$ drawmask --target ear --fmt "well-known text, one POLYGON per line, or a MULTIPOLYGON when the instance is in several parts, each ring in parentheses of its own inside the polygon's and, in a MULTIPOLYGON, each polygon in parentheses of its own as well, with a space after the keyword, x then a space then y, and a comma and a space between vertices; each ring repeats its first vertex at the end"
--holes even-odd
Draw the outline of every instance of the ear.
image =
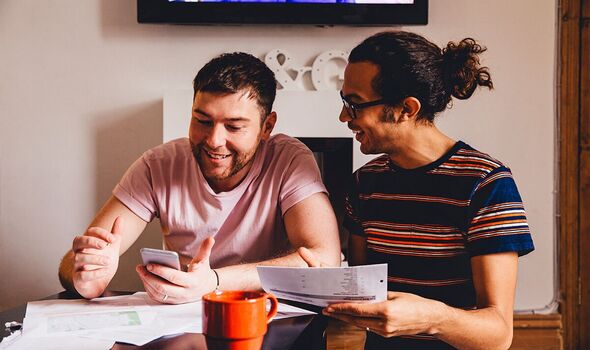
POLYGON ((269 138, 272 131, 275 125, 277 118, 276 112, 271 112, 266 118, 263 123, 262 128, 261 139, 266 141, 269 138))
POLYGON ((419 100, 417 98, 413 97, 406 97, 402 102, 402 107, 401 118, 414 119, 418 116, 419 113, 421 108, 421 104, 419 100))

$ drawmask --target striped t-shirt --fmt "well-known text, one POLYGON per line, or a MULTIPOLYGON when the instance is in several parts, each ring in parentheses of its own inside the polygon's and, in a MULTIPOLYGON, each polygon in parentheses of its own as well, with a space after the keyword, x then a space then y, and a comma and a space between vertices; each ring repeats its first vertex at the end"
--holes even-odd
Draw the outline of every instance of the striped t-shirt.
MULTIPOLYGON (((356 171, 346 199, 344 224, 351 234, 360 235, 367 238, 367 264, 388 263, 388 290, 412 293, 426 298, 438 300, 457 308, 472 309, 476 304, 470 261, 472 256, 511 251, 523 256, 534 249, 521 198, 509 169, 497 160, 459 141, 451 150, 437 161, 419 168, 408 170, 397 167, 386 155, 376 158, 356 171)), ((415 336, 384 339, 370 333, 368 344, 378 342, 392 349, 447 349, 452 347, 429 336, 415 336)))

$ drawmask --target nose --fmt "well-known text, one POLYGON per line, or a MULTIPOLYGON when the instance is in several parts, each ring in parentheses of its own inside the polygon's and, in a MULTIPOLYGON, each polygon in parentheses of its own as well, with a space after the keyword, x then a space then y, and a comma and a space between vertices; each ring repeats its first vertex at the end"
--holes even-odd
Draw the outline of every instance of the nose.
POLYGON ((352 119, 350 115, 344 106, 343 106, 340 112, 339 118, 339 122, 340 121, 344 123, 345 123, 352 120, 352 119))
POLYGON ((210 128, 205 140, 207 147, 213 150, 224 146, 226 140, 225 133, 225 129, 222 124, 214 124, 212 128, 210 128))

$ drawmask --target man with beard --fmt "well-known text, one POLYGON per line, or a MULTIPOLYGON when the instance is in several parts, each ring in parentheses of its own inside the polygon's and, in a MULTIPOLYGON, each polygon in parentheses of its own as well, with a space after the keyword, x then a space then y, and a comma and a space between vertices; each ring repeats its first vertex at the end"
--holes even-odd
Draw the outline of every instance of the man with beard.
POLYGON ((60 280, 65 288, 87 298, 100 297, 116 272, 120 255, 126 251, 155 217, 159 218, 166 247, 179 253, 186 272, 155 264, 139 265, 136 269, 149 296, 155 300, 167 303, 181 303, 193 301, 216 288, 253 290, 260 288, 256 265, 307 266, 294 250, 302 247, 310 250, 330 265, 338 266, 340 260, 339 241, 336 220, 312 153, 299 140, 283 135, 270 135, 277 117, 272 108, 276 92, 276 83, 273 72, 258 59, 244 52, 220 55, 208 63, 199 71, 193 82, 194 98, 188 138, 177 139, 147 151, 128 169, 108 200, 83 235, 74 238, 72 249, 64 256, 59 271, 60 280))

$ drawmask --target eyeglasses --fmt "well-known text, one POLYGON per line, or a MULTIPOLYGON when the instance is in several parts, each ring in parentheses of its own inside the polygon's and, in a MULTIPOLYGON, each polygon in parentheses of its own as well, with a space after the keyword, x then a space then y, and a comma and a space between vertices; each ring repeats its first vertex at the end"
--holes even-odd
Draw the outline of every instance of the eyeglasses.
POLYGON ((363 103, 354 103, 350 101, 343 94, 340 90, 340 96, 342 100, 344 106, 347 112, 352 119, 357 119, 357 114, 356 116, 357 111, 368 107, 385 104, 385 99, 380 99, 363 103))

